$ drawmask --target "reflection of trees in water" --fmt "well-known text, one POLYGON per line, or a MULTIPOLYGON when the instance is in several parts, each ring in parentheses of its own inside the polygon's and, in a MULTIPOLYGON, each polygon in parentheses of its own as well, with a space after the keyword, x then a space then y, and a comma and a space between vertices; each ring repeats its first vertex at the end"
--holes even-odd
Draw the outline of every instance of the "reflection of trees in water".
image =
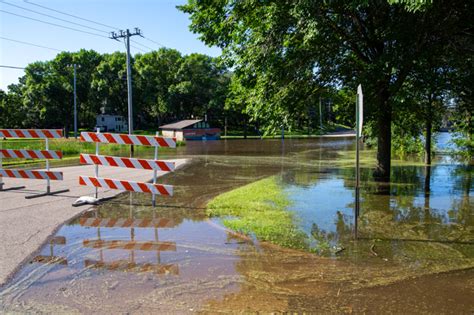
POLYGON ((448 213, 450 220, 456 222, 460 225, 467 229, 474 227, 474 208, 471 204, 471 190, 474 190, 474 182, 472 176, 474 171, 474 167, 471 165, 456 168, 452 171, 452 175, 455 179, 454 186, 454 191, 460 191, 463 197, 458 200, 453 200, 452 209, 448 213))
POLYGON ((438 167, 452 167, 443 165, 431 167, 417 167, 411 166, 394 168, 392 178, 394 182, 389 185, 379 184, 366 184, 361 193, 363 202, 359 231, 366 237, 390 239, 408 239, 454 240, 472 241, 472 234, 470 237, 466 228, 474 225, 470 203, 469 192, 472 186, 472 171, 466 171, 466 166, 460 165, 453 168, 448 177, 436 178, 436 182, 433 182, 432 173, 438 167), (431 192, 434 185, 439 185, 454 199, 452 209, 447 212, 451 222, 446 222, 445 211, 436 211, 431 203, 431 192), (423 205, 416 205, 419 199, 423 197, 423 205))
POLYGON ((345 218, 343 214, 339 211, 337 211, 335 220, 336 230, 334 231, 327 231, 320 229, 316 223, 312 223, 311 234, 312 238, 316 241, 315 247, 314 247, 317 253, 322 255, 337 251, 340 246, 350 240, 352 236, 352 226, 349 222, 349 219, 345 218), (337 248, 331 251, 332 246, 337 248))

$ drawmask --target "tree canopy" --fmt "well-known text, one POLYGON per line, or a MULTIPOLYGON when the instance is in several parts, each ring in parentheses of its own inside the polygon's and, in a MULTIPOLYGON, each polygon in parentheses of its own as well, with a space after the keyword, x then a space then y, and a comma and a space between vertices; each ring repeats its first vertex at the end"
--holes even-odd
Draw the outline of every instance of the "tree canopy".
MULTIPOLYGON (((385 180, 389 178, 391 153, 393 112, 398 109, 399 103, 397 99, 409 78, 429 56, 449 55, 449 49, 471 34, 473 5, 465 1, 389 1, 347 1, 343 0, 327 1, 300 0, 296 1, 258 0, 235 1, 231 0, 209 1, 188 0, 188 4, 178 7, 191 15, 191 30, 199 34, 204 43, 222 48, 224 61, 235 71, 235 81, 232 87, 239 90, 239 102, 244 102, 245 111, 255 119, 263 120, 269 129, 278 128, 282 121, 290 121, 301 106, 314 103, 316 96, 329 88, 347 87, 354 90, 359 82, 364 86, 368 121, 372 123, 377 137, 378 159, 377 175, 385 180)), ((435 58, 434 68, 452 67, 441 58, 435 58)))

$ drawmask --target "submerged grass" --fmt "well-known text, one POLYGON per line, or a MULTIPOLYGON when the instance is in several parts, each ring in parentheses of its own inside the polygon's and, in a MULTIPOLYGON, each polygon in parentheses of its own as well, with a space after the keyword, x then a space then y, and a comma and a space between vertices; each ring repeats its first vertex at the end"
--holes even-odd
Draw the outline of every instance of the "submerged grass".
POLYGON ((250 235, 254 235, 261 241, 268 241, 286 247, 300 249, 309 249, 309 244, 307 235, 296 226, 294 213, 290 212, 286 210, 290 203, 287 195, 279 184, 277 176, 272 176, 236 189, 220 195, 209 202, 207 206, 207 211, 208 215, 213 216, 224 217, 223 223, 226 227, 244 234, 250 235))

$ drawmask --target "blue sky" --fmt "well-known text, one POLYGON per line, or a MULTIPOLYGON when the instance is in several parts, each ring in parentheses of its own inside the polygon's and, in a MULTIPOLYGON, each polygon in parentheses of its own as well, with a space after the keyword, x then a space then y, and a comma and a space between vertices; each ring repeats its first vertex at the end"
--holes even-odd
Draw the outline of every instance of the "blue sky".
MULTIPOLYGON (((8 3, 77 23, 82 24, 105 31, 112 31, 113 29, 74 18, 33 5, 33 3, 122 29, 138 27, 142 30, 144 36, 167 47, 176 49, 185 54, 197 52, 217 57, 220 53, 220 49, 213 47, 208 47, 198 39, 198 35, 191 33, 188 27, 190 23, 188 15, 177 10, 175 6, 187 2, 183 0, 26 0, 0 0, 0 10, 9 12, 41 20, 108 36, 107 34, 57 20, 12 6, 8 3)), ((22 41, 67 51, 76 51, 82 48, 95 50, 101 53, 120 51, 125 51, 124 44, 110 39, 82 33, 45 24, 9 14, 4 12, 0 12, 0 37, 22 41)), ((6 40, 0 38, 0 65, 23 67, 34 61, 52 59, 59 52, 42 48, 24 45, 6 40)), ((0 89, 6 90, 9 84, 18 82, 18 78, 24 74, 22 70, 0 68, 0 89)), ((132 39, 154 49, 161 48, 157 44, 136 36, 132 39)), ((132 54, 144 53, 132 47, 132 54)), ((151 50, 133 43, 131 44, 146 51, 151 50)))

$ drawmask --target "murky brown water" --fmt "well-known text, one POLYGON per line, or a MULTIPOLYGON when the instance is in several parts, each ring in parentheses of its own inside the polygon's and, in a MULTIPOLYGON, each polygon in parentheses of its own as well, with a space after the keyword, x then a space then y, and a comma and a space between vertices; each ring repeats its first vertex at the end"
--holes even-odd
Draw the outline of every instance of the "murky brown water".
MULTIPOLYGON (((284 140, 265 140, 192 142, 178 150, 177 156, 192 158, 192 162, 173 174, 159 181, 176 185, 174 198, 160 199, 156 208, 150 207, 150 196, 127 193, 63 226, 36 259, 22 269, 0 293, 1 310, 34 313, 100 313, 269 312, 294 311, 378 313, 472 313, 474 309, 474 222, 472 168, 442 160, 430 169, 429 181, 425 181, 427 170, 415 163, 394 163, 393 185, 378 185, 370 180, 370 170, 365 168, 363 174, 362 207, 358 230, 359 240, 353 240, 353 176, 352 161, 353 139, 284 140), (293 202, 291 209, 300 219, 300 228, 311 237, 319 255, 259 243, 251 238, 242 238, 224 229, 217 220, 208 220, 205 214, 206 201, 219 194, 269 175, 278 175, 285 190, 289 192, 293 202)), ((368 168, 373 161, 373 154, 366 151, 362 165, 368 168)))

